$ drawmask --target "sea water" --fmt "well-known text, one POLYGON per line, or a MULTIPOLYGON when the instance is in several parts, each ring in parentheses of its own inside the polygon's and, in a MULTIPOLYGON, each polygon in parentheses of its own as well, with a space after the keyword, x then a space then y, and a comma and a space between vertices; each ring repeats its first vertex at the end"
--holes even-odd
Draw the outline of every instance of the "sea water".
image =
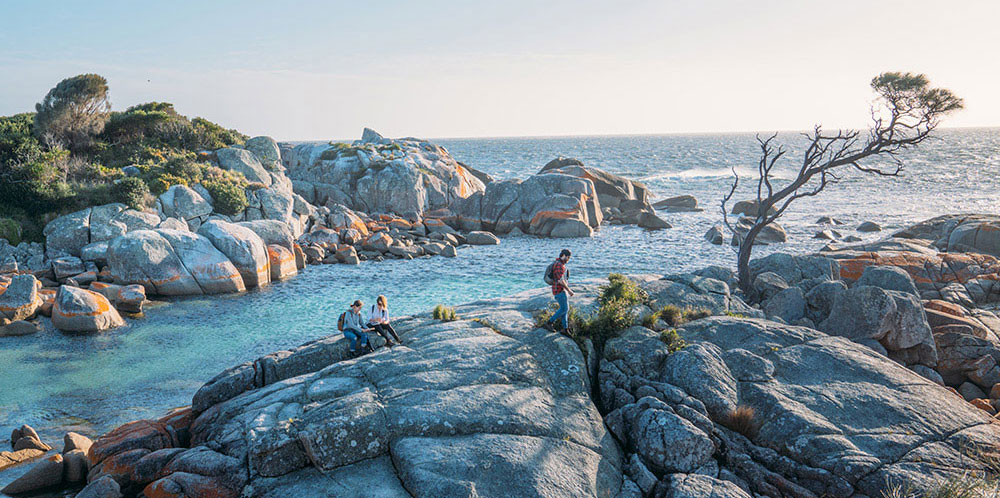
MULTIPOLYGON (((562 247, 573 249, 572 274, 574 278, 600 277, 612 272, 668 274, 712 264, 734 266, 735 255, 729 246, 711 246, 702 235, 721 220, 719 203, 731 184, 733 168, 744 178, 733 200, 752 198, 759 147, 753 134, 695 135, 461 139, 435 139, 461 161, 501 179, 528 177, 557 155, 575 157, 587 164, 646 183, 657 199, 684 194, 694 195, 705 212, 660 214, 675 228, 651 232, 634 227, 604 226, 588 239, 548 240, 531 237, 504 238, 499 246, 462 247, 457 258, 436 257, 345 265, 309 266, 297 277, 240 295, 182 298, 148 305, 143 319, 127 319, 126 326, 94 335, 70 335, 55 331, 45 319, 46 330, 32 336, 0 338, 0 440, 24 422, 37 428, 47 442, 56 443, 67 428, 96 435, 126 421, 158 416, 170 408, 187 404, 198 387, 226 368, 336 332, 335 319, 355 298, 371 304, 379 293, 388 296, 391 314, 401 315, 427 311, 438 303, 455 304, 513 293, 543 285, 540 273, 562 247)), ((1000 163, 1000 129, 941 130, 938 138, 900 156, 905 166, 904 177, 880 178, 847 172, 817 197, 798 200, 780 220, 790 237, 788 243, 754 249, 757 256, 776 250, 801 253, 815 251, 826 242, 812 238, 822 228, 814 222, 826 214, 846 223, 837 230, 873 241, 902 227, 940 214, 966 212, 1000 213, 997 192, 1000 163), (877 221, 886 231, 875 234, 857 234, 854 229, 862 221, 877 221)), ((801 136, 783 132, 777 139, 790 145, 783 167, 776 170, 779 182, 789 180, 801 159, 801 136)), ((0 476, 0 485, 11 478, 12 471, 0 476)))

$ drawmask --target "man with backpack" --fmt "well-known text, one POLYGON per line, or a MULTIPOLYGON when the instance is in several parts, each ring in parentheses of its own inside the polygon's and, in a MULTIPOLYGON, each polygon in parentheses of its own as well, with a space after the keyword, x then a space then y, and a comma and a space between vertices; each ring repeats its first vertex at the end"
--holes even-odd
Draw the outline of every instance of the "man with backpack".
POLYGON ((363 304, 360 300, 355 300, 347 311, 343 312, 338 319, 337 327, 350 342, 350 350, 353 355, 363 351, 363 348, 367 348, 369 352, 373 351, 367 333, 373 329, 363 329, 361 311, 363 304), (363 338, 363 345, 361 343, 363 338))
POLYGON ((568 297, 575 295, 568 285, 569 271, 565 266, 568 262, 571 256, 571 251, 568 249, 563 249, 560 253, 558 258, 547 268, 544 280, 547 284, 551 285, 554 297, 560 308, 556 312, 550 319, 547 324, 552 330, 559 330, 568 332, 569 327, 568 316, 569 310, 568 297), (557 321, 561 324, 561 329, 555 329, 557 321))

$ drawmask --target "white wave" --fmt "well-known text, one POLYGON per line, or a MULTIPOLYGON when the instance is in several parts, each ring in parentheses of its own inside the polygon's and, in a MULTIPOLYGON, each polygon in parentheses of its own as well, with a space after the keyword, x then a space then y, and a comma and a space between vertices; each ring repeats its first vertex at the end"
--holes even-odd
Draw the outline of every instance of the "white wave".
MULTIPOLYGON (((679 171, 667 171, 646 176, 642 180, 648 182, 652 180, 682 180, 701 179, 724 178, 731 178, 733 173, 731 169, 727 168, 707 168, 698 167, 679 171)), ((742 167, 737 167, 736 171, 742 180, 752 178, 756 178, 758 172, 756 168, 742 167)), ((772 171, 771 177, 780 180, 790 180, 794 177, 789 174, 785 174, 772 171)))

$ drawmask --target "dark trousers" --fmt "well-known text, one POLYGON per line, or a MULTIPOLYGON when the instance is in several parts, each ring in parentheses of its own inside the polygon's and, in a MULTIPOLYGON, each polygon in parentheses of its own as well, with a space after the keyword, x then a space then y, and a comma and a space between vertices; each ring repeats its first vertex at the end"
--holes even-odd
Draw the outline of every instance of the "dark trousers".
POLYGON ((374 328, 376 332, 380 334, 387 342, 393 342, 393 341, 397 343, 401 342, 398 336, 390 324, 386 323, 381 323, 377 324, 369 324, 370 327, 374 328))

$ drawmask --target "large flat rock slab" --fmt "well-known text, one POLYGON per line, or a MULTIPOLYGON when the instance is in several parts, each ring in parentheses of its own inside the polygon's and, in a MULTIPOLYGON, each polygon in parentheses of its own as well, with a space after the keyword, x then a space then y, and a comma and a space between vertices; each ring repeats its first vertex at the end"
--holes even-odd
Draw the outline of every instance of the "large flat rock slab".
POLYGON ((248 493, 254 496, 407 496, 477 495, 482 496, 615 496, 622 484, 620 452, 589 395, 590 382, 580 349, 568 338, 533 327, 531 303, 542 303, 541 291, 511 299, 499 299, 460 309, 476 316, 445 323, 422 315, 395 321, 404 344, 354 359, 338 353, 348 346, 339 334, 223 372, 207 386, 195 408, 201 412, 192 425, 192 441, 245 463, 249 471, 248 493), (371 474, 379 476, 371 491, 371 474))

